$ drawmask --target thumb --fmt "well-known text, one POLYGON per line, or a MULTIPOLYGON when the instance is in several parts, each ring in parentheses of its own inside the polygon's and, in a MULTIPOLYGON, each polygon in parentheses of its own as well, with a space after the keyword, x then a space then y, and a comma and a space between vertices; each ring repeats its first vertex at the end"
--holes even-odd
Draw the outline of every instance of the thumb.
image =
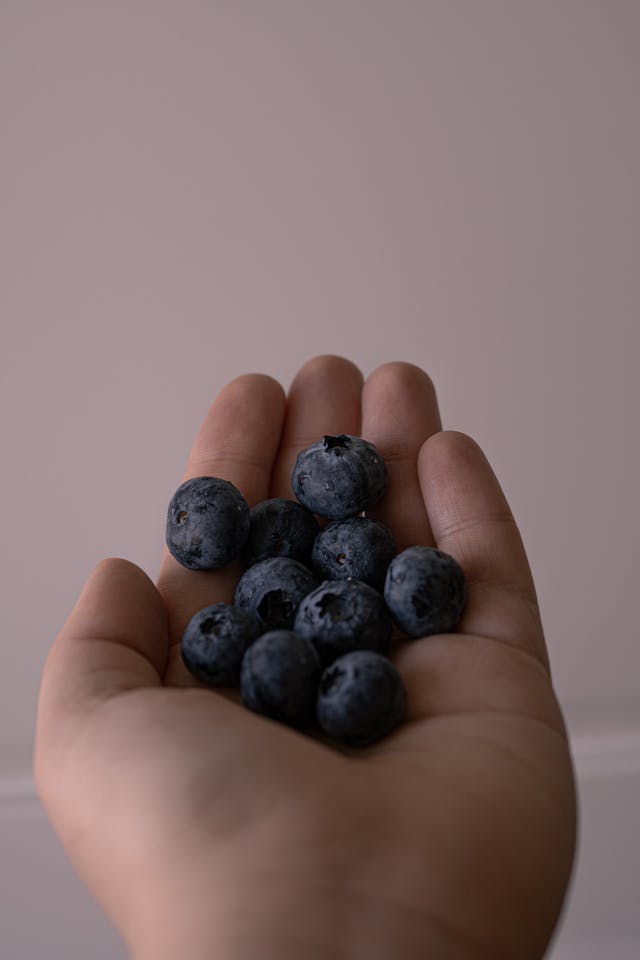
POLYGON ((136 564, 120 559, 105 559, 94 569, 66 623, 57 637, 48 655, 41 680, 36 731, 36 777, 40 758, 65 744, 81 730, 88 716, 100 703, 128 690, 161 685, 168 652, 167 616, 159 593, 147 575, 136 564))

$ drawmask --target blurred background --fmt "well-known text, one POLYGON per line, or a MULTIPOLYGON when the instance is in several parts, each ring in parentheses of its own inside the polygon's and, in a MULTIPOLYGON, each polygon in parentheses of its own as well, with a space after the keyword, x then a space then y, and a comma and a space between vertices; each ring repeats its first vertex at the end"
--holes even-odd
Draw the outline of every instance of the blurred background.
POLYGON ((469 432, 487 452, 520 524, 537 583, 557 690, 569 724, 580 791, 580 851, 562 922, 548 956, 553 960, 630 960, 640 955, 637 895, 640 864, 640 651, 635 603, 640 555, 638 479, 640 232, 640 3, 629 0, 315 0, 49 0, 0 0, 0 409, 2 448, 2 669, 0 673, 0 953, 9 960, 114 960, 126 956, 119 939, 76 877, 40 809, 31 778, 31 754, 38 686, 46 653, 92 567, 105 555, 126 556, 155 577, 162 546, 166 505, 180 479, 194 435, 216 391, 241 372, 266 371, 288 385, 299 365, 316 353, 345 354, 367 374, 384 360, 405 359, 425 367, 436 383, 445 427, 469 432))

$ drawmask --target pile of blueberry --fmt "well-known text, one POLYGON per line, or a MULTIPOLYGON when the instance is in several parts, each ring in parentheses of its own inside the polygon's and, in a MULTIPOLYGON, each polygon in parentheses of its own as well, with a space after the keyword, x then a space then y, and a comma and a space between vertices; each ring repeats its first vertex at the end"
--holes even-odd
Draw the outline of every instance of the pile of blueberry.
POLYGON ((165 537, 171 554, 191 570, 215 570, 240 557, 246 567, 237 584, 233 604, 218 602, 197 612, 186 627, 181 644, 182 659, 190 672, 203 684, 213 687, 240 684, 243 704, 253 711, 301 729, 315 722, 332 738, 352 746, 366 746, 386 736, 405 718, 406 694, 401 677, 389 658, 394 623, 408 639, 452 630, 460 619, 466 598, 463 569, 452 557, 432 547, 412 546, 399 553, 389 528, 363 513, 383 498, 388 486, 387 466, 374 445, 358 436, 327 436, 299 453, 291 478, 296 500, 268 499, 251 508, 233 483, 214 477, 197 477, 184 482, 170 499, 165 537), (322 529, 317 518, 329 521, 322 529))

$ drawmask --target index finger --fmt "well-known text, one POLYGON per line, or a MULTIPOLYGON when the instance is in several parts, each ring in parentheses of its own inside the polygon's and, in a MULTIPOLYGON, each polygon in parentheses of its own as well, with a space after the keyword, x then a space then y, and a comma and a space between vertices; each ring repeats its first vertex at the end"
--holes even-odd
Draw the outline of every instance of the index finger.
MULTIPOLYGON (((248 374, 239 377, 227 384, 214 400, 199 430, 189 458, 183 481, 198 476, 214 476, 230 481, 240 490, 250 507, 267 496, 273 463, 278 449, 284 416, 285 396, 281 384, 266 375, 248 374)), ((193 615, 205 606, 220 601, 230 602, 241 570, 238 562, 233 562, 220 570, 206 571, 193 571, 182 566, 165 547, 157 584, 168 611, 171 651, 178 645, 185 627, 193 615)), ((180 666, 172 651, 166 678, 171 682, 176 681, 175 671, 180 666)), ((183 667, 180 672, 183 681, 187 677, 183 667)))
POLYGON ((533 655, 549 671, 549 663, 532 575, 521 536, 503 491, 486 457, 476 442, 466 435, 455 431, 445 431, 429 437, 420 451, 418 465, 421 488, 437 547, 455 558, 464 570, 467 587, 467 599, 462 619, 455 632, 485 636, 502 641, 533 655))

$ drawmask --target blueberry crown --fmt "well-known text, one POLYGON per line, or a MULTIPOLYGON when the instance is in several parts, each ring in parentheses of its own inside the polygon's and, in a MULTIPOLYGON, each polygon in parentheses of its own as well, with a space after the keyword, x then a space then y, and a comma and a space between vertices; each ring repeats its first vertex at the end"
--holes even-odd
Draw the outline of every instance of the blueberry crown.
POLYGON ((341 435, 336 436, 324 435, 324 445, 326 450, 330 450, 335 449, 337 453, 351 446, 351 439, 348 435, 341 435))

